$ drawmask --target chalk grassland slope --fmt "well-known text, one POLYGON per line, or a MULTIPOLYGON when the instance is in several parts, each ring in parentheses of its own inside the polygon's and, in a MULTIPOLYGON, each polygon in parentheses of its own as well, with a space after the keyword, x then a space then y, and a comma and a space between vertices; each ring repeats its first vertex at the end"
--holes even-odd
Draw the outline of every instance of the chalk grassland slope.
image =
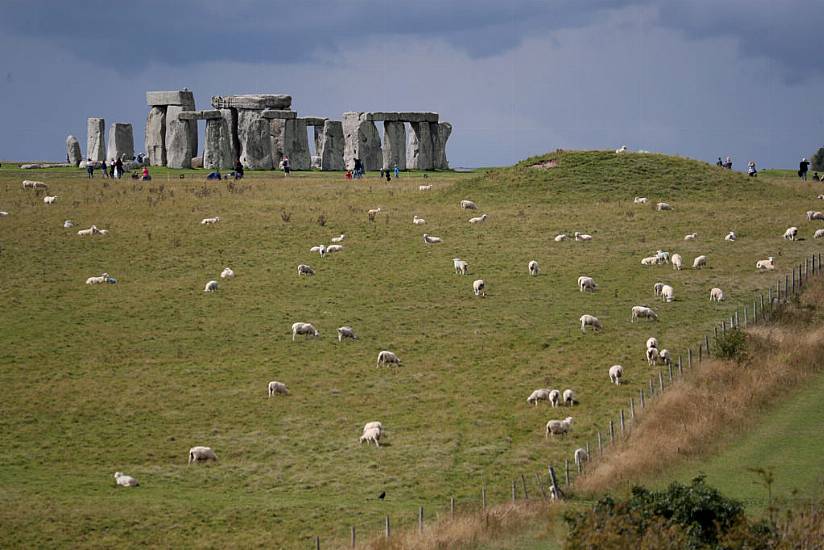
POLYGON ((655 373, 642 360, 643 341, 653 334, 676 353, 774 278, 755 273, 754 261, 772 254, 783 270, 817 247, 818 241, 786 242, 779 237, 790 224, 809 236, 817 225, 804 221, 803 212, 815 206, 816 188, 770 184, 679 158, 595 153, 562 153, 555 169, 538 172, 523 166, 474 175, 403 176, 387 185, 376 178, 346 183, 340 175, 310 174, 288 179, 274 173, 253 173, 245 182, 206 184, 158 172, 155 182, 86 180, 81 171, 53 170, 36 173, 0 168, 0 208, 11 213, 0 221, 0 388, 0 535, 11 544, 177 544, 207 540, 217 546, 278 542, 299 546, 316 534, 326 540, 345 537, 351 524, 368 533, 389 513, 399 526, 414 519, 418 504, 434 512, 456 496, 460 505, 478 501, 481 482, 486 479, 492 501, 506 499, 511 478, 563 461, 655 373), (710 256, 707 270, 674 272, 668 265, 642 269, 638 260, 659 248, 681 253, 688 262, 698 253, 710 256), (570 411, 527 407, 525 397, 536 387, 574 388, 581 403, 570 411), (357 445, 361 426, 380 419, 388 430, 385 446, 378 450, 357 445), (221 462, 204 467, 185 467, 186 451, 193 445, 212 445, 221 462), (544 440, 543 428, 548 418, 575 417, 573 433, 564 440, 544 440), (291 343, 288 330, 293 321, 311 321, 321 330, 321 339, 291 343), (51 207, 19 184, 25 178, 46 180, 59 200, 51 207), (61 226, 66 218, 111 230, 109 237, 87 239, 61 226), (344 252, 322 260, 307 249, 345 232, 344 252), (471 226, 456 200, 473 198, 490 217, 484 225, 471 226), (654 304, 661 322, 629 324, 629 308, 639 303, 654 304), (677 302, 655 305, 651 286, 657 279, 674 284, 677 302), (673 202, 675 210, 664 213, 630 203, 636 193, 673 202), (606 326, 602 334, 581 334, 576 319, 585 312, 599 316, 606 326), (381 348, 396 351, 404 363, 400 369, 375 369, 375 357, 381 348), (141 480, 140 489, 116 491, 111 485, 114 470, 125 471, 141 480), (202 287, 229 265, 239 274, 211 296, 202 287), (594 234, 592 243, 553 243, 554 234, 579 230, 594 234), (290 385, 290 397, 267 400, 266 383, 274 378, 290 385), (82 281, 106 270, 118 279, 117 286, 87 287, 82 281), (609 386, 606 371, 615 362, 625 365, 627 385, 609 386), (582 273, 593 276, 601 288, 594 294, 579 294, 574 283, 582 273), (340 344, 333 338, 336 326, 352 325, 361 339, 340 344), (731 301, 711 306, 706 298, 712 285, 726 289, 731 301), (476 277, 487 280, 488 298, 473 298, 470 285, 476 277), (470 276, 455 275, 451 259, 458 256, 470 262, 470 276), (297 278, 297 263, 308 263, 318 270, 314 278, 297 278), (530 278, 525 265, 533 258, 541 262, 542 276, 530 278), (424 246, 423 231, 443 237, 442 245, 424 246), (383 207, 375 223, 367 222, 366 209, 383 207), (200 218, 219 215, 223 222, 201 227, 200 218), (740 233, 737 244, 722 241, 730 228, 740 233), (414 213, 427 219, 425 227, 410 224, 414 213), (682 242, 683 234, 698 231, 698 242, 682 242), (430 193, 416 190, 421 183, 434 184, 430 193))

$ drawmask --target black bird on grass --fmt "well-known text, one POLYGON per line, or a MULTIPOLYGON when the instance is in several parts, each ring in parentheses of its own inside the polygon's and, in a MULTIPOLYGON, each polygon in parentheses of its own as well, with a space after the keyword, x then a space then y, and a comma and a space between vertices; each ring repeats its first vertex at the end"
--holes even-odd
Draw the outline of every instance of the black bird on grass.
POLYGON ((385 491, 382 491, 378 497, 378 499, 383 501, 385 499, 386 493, 385 491))

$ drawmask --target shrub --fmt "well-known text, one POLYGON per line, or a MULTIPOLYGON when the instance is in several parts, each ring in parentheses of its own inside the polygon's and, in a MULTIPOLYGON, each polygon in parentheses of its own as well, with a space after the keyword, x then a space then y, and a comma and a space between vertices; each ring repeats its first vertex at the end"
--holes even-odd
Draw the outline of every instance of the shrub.
POLYGON ((714 348, 715 356, 722 359, 729 359, 739 361, 743 360, 746 355, 747 341, 746 334, 738 328, 731 328, 718 335, 715 341, 714 348))

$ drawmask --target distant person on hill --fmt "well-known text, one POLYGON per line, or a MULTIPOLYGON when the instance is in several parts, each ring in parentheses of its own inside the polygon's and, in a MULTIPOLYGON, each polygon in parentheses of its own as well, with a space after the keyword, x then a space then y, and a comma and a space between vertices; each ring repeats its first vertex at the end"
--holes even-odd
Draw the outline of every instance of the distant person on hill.
POLYGON ((807 181, 807 174, 809 167, 809 162, 806 158, 802 158, 799 164, 799 168, 798 175, 802 180, 807 181))
POLYGON ((394 177, 397 179, 399 176, 399 168, 396 162, 394 165, 394 177))
POLYGON ((290 162, 288 156, 284 155, 283 160, 282 158, 281 164, 284 174, 288 176, 290 173, 291 168, 290 166, 290 162))
POLYGON ((719 167, 723 167, 724 165, 723 161, 722 161, 721 157, 718 157, 716 164, 719 167))
POLYGON ((90 158, 87 159, 86 168, 88 176, 89 179, 93 178, 94 168, 94 164, 91 160, 90 158))
POLYGON ((385 177, 387 182, 389 182, 391 181, 391 177, 389 168, 388 167, 385 171, 385 177))
POLYGON ((144 166, 142 170, 142 178, 141 176, 142 181, 149 181, 152 179, 149 173, 148 167, 144 166))
POLYGON ((755 162, 751 160, 748 164, 748 175, 751 177, 756 177, 757 175, 756 163, 755 162))
POLYGON ((725 168, 731 170, 733 164, 730 156, 727 156, 724 165, 725 168))
POLYGON ((100 168, 103 178, 107 178, 108 176, 107 169, 107 165, 104 159, 101 163, 100 168))
POLYGON ((121 159, 117 159, 115 162, 116 173, 116 177, 119 179, 123 177, 124 172, 123 163, 121 159))

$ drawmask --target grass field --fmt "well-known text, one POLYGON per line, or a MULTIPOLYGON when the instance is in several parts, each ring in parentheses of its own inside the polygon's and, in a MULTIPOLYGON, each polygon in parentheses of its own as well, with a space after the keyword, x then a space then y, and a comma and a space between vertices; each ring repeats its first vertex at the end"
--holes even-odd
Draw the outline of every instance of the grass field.
POLYGON ((345 539, 351 524, 363 534, 378 530, 385 513, 398 525, 413 521, 419 504, 431 513, 446 508, 450 495, 469 506, 485 480, 494 500, 504 500, 513 477, 544 471, 546 463, 562 460, 645 384, 652 371, 643 359, 644 340, 653 335, 676 354, 778 276, 755 273, 754 261, 775 255, 780 273, 819 247, 803 212, 817 207, 818 184, 800 184, 782 174, 751 178, 673 156, 558 153, 559 168, 538 170, 522 165, 475 174, 409 174, 386 185, 375 177, 348 183, 338 174, 307 173, 286 179, 274 172, 255 172, 239 183, 203 183, 203 173, 153 170, 154 182, 87 180, 81 170, 24 171, 0 167, 0 224, 0 297, 5 305, 0 328, 0 535, 11 546, 202 545, 218 547, 274 544, 304 548, 316 534, 324 540, 345 539), (524 399, 537 387, 575 388, 580 404, 570 412, 528 407, 524 399), (669 265, 642 268, 639 261, 659 248, 682 254, 687 263, 700 253, 710 257, 707 270, 674 272, 669 265), (380 419, 389 432, 380 450, 357 444, 363 423, 380 419), (544 440, 544 423, 570 414, 576 419, 572 435, 561 441, 544 440), (216 465, 186 467, 187 450, 194 445, 211 445, 221 459, 216 465), (289 328, 293 321, 311 321, 322 333, 318 340, 291 342, 289 328), (23 178, 45 180, 59 200, 51 206, 20 184, 23 178), (323 259, 307 250, 345 232, 345 251, 323 259), (457 203, 468 197, 490 216, 486 224, 471 226, 457 203), (661 319, 659 323, 629 323, 631 305, 653 304, 661 319), (659 279, 675 286, 676 302, 655 305, 651 286, 659 279), (603 333, 582 335, 576 319, 583 313, 595 314, 606 324, 603 333), (375 369, 375 357, 380 349, 394 350, 404 363, 399 369, 375 369), (120 469, 142 481, 136 490, 114 489, 112 474, 120 469), (212 295, 202 290, 227 265, 238 274, 212 295), (671 213, 631 203, 635 194, 673 203, 671 213), (277 378, 290 386, 289 397, 267 400, 266 383, 277 378), (624 364, 627 385, 610 386, 606 370, 614 363, 624 364), (556 233, 591 232, 591 243, 553 242, 556 233), (586 273, 600 285, 595 294, 579 294, 575 279, 586 273), (358 341, 337 343, 334 328, 349 324, 359 333, 358 341), (80 238, 75 231, 92 223, 111 232, 107 237, 80 238), (88 287, 84 280, 107 270, 119 284, 88 287), (712 306, 706 299, 711 286, 724 287, 730 301, 712 306), (788 243, 780 237, 787 226, 798 225, 806 240, 788 243), (470 263, 470 276, 454 275, 451 259, 457 255, 470 263), (486 279, 487 299, 472 296, 473 279, 486 279), (316 277, 296 277, 298 263, 313 265, 316 277), (530 278, 525 265, 533 258, 541 264, 541 276, 530 278), (424 246, 422 232, 443 237, 443 245, 424 246), (200 226, 201 217, 221 216, 216 226, 200 226), (367 220, 366 209, 383 208, 373 224, 367 220), (731 228, 740 236, 735 244, 722 239, 731 228), (427 219, 427 226, 411 225, 413 213, 427 219), (681 240, 693 230, 700 235, 695 243, 681 240), (416 190, 421 182, 434 185, 430 193, 416 190), (63 229, 63 219, 75 220, 79 227, 63 229))

